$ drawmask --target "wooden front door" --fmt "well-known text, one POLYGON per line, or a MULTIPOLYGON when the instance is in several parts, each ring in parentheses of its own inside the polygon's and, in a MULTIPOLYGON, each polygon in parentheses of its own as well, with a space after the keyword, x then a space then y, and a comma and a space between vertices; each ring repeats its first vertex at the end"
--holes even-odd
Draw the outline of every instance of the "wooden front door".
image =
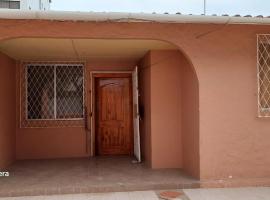
POLYGON ((115 75, 108 76, 107 73, 106 77, 95 77, 95 87, 96 93, 95 97, 96 113, 96 155, 131 155, 133 147, 132 132, 132 99, 131 82, 131 78, 129 74, 115 75))

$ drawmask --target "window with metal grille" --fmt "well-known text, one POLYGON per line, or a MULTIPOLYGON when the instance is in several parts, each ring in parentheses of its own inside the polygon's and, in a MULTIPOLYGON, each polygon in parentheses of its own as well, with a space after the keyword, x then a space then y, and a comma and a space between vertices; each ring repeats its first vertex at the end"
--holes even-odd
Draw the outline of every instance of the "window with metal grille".
POLYGON ((262 117, 270 117, 270 35, 262 34, 263 35, 258 35, 258 48, 257 46, 258 52, 258 56, 257 60, 258 68, 258 102, 259 116, 262 117))
POLYGON ((0 8, 13 9, 20 9, 20 1, 14 1, 0 0, 0 8))
MULTIPOLYGON (((25 105, 22 110, 25 114, 25 120, 23 120, 23 126, 35 126, 33 127, 47 126, 48 122, 53 120, 57 121, 74 120, 83 120, 84 116, 84 68, 83 64, 28 64, 24 66, 24 74, 25 78, 24 85, 25 89, 22 95, 24 98, 21 103, 25 105), (36 124, 33 122, 38 121, 36 124)), ((59 123, 53 125, 59 127, 59 123)))

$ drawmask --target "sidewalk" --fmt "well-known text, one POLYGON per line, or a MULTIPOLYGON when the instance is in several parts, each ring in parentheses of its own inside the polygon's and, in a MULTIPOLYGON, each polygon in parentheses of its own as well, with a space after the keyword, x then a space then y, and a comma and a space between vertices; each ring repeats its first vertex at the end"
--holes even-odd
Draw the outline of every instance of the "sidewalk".
POLYGON ((190 189, 184 190, 185 194, 191 199, 189 200, 270 200, 270 187, 251 187, 247 188, 233 188, 213 189, 190 189))
MULTIPOLYGON (((179 200, 238 200, 270 200, 270 188, 262 187, 258 188, 254 187, 252 188, 237 188, 215 189, 190 189, 184 190, 185 196, 177 199, 179 200)), ((46 196, 20 197, 0 198, 0 200, 159 200, 158 196, 158 192, 154 191, 142 191, 140 192, 125 192, 111 193, 89 194, 60 195, 46 196)))

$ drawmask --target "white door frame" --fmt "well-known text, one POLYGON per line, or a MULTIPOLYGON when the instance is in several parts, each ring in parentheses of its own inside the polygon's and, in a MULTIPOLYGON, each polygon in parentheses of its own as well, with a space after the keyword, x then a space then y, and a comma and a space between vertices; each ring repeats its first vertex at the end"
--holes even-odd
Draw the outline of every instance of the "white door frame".
POLYGON ((140 122, 139 103, 139 91, 138 72, 138 67, 136 66, 133 72, 132 77, 133 86, 132 84, 133 96, 133 131, 134 151, 134 155, 136 158, 137 159, 133 162, 137 162, 140 163, 141 161, 141 153, 140 130, 140 122))

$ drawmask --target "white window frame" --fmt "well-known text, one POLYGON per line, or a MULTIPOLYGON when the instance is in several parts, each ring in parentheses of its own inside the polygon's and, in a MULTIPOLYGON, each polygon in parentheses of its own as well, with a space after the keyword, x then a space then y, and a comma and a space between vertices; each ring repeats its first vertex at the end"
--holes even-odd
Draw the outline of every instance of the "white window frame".
POLYGON ((81 63, 57 63, 42 63, 38 62, 40 63, 27 63, 25 66, 25 95, 25 119, 28 121, 75 121, 84 120, 85 118, 85 64, 81 63), (44 119, 29 119, 28 116, 28 96, 27 92, 28 88, 28 78, 27 80, 28 74, 28 67, 32 65, 33 66, 45 66, 43 67, 49 66, 53 66, 54 68, 54 118, 44 119), (84 117, 78 118, 57 118, 57 104, 56 102, 57 98, 56 87, 57 89, 56 82, 56 70, 57 66, 67 66, 65 67, 72 66, 81 66, 83 69, 83 105, 82 116, 84 117))

